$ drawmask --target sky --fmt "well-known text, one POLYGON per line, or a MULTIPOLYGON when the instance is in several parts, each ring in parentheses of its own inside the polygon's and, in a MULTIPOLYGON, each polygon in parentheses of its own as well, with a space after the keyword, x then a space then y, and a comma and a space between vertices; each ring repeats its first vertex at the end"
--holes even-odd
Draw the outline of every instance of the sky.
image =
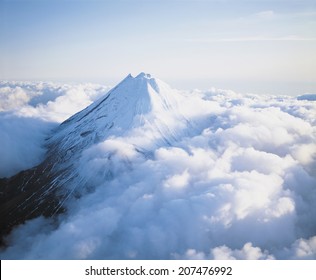
POLYGON ((175 87, 185 89, 218 87, 243 92, 283 94, 297 95, 316 92, 316 2, 309 0, 247 0, 118 0, 114 1, 106 0, 77 1, 73 0, 0 0, 0 80, 42 80, 70 82, 96 82, 108 85, 114 85, 129 73, 135 74, 144 71, 164 80, 175 87))

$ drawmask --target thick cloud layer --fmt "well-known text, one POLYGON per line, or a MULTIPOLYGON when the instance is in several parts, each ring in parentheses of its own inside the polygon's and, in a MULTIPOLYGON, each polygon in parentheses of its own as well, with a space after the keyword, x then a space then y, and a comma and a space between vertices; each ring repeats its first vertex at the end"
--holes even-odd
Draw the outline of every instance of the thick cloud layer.
POLYGON ((96 85, 87 84, 81 85, 62 85, 51 83, 9 82, 0 82, 0 177, 9 177, 20 171, 34 166, 38 164, 42 161, 45 154, 44 141, 51 129, 70 116, 90 104, 101 95, 106 92, 109 88, 96 85))
POLYGON ((45 149, 43 141, 54 124, 50 123, 34 118, 25 118, 17 116, 13 114, 0 113, 0 152, 1 156, 0 161, 0 177, 9 177, 19 172, 19 171, 27 169, 38 164, 44 159, 45 153, 45 149))
MULTIPOLYGON (((183 133, 174 146, 161 145, 148 152, 141 152, 135 148, 135 138, 140 146, 139 130, 132 131, 125 136, 111 137, 83 152, 78 168, 78 180, 87 187, 80 189, 83 195, 78 201, 69 201, 67 214, 60 216, 59 226, 41 217, 17 228, 9 238, 10 246, 0 253, 1 258, 64 259, 256 259, 316 259, 316 102, 287 97, 240 95, 233 92, 214 89, 208 92, 194 91, 187 95, 187 104, 183 103, 183 113, 190 117, 191 124, 188 133, 183 133)), ((62 111, 55 110, 57 116, 62 111)))

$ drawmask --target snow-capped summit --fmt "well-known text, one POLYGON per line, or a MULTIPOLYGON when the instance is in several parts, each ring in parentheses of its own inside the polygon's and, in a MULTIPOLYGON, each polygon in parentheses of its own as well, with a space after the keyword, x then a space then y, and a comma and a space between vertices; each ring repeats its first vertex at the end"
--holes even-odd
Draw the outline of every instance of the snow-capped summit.
POLYGON ((146 73, 142 72, 140 73, 135 77, 138 78, 142 78, 151 79, 151 77, 152 79, 151 74, 146 73))
POLYGON ((110 136, 119 136, 131 134, 133 129, 142 128, 146 130, 152 130, 152 134, 158 137, 166 139, 174 137, 175 129, 175 125, 179 128, 185 119, 178 110, 182 97, 177 91, 173 90, 165 83, 157 79, 152 78, 150 74, 141 73, 137 76, 133 78, 130 74, 104 96, 80 112, 71 117, 61 124, 50 139, 49 144, 57 149, 64 154, 67 154, 67 159, 74 154, 75 151, 79 151, 103 140, 110 136))

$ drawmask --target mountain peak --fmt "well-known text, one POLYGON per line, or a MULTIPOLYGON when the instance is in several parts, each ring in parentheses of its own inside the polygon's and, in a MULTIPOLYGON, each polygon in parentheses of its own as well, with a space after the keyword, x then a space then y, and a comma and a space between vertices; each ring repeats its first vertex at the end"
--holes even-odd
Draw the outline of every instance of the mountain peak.
POLYGON ((152 79, 152 78, 151 74, 146 73, 142 72, 135 77, 138 79, 152 79))
POLYGON ((131 76, 136 83, 140 83, 144 85, 146 87, 150 86, 156 93, 160 93, 161 87, 166 88, 168 88, 168 91, 171 90, 169 86, 160 80, 154 78, 151 74, 147 73, 141 72, 134 78, 131 76))
POLYGON ((130 133, 133 129, 142 127, 146 124, 146 130, 150 126, 152 130, 159 128, 160 133, 170 125, 164 121, 174 116, 179 116, 179 103, 181 98, 175 90, 171 89, 169 85, 158 79, 153 78, 150 74, 142 72, 135 77, 130 74, 104 96, 83 110, 74 115, 60 125, 55 134, 51 137, 49 142, 53 145, 56 143, 62 143, 62 153, 66 153, 70 150, 81 150, 101 141, 110 136, 117 137, 130 133))

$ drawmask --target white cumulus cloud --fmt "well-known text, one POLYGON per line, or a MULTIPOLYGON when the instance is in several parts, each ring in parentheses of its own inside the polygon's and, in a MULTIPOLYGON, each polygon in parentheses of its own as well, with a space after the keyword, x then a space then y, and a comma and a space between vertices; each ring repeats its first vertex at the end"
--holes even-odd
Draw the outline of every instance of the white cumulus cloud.
MULTIPOLYGON (((8 238, 9 246, 0 253, 1 258, 42 259, 315 259, 316 217, 316 184, 315 159, 316 127, 315 119, 316 105, 314 101, 289 97, 242 95, 229 91, 213 90, 187 93, 182 113, 192 121, 186 133, 180 134, 174 145, 162 144, 151 146, 151 151, 141 151, 137 148, 149 140, 139 136, 139 127, 119 136, 113 135, 103 142, 92 146, 83 152, 78 163, 78 179, 82 185, 82 198, 68 202, 68 213, 61 216, 57 227, 52 226, 49 219, 38 218, 18 227, 8 238)), ((72 113, 57 104, 73 104, 73 109, 92 101, 97 90, 91 86, 87 88, 77 88, 67 91, 43 105, 31 106, 25 98, 17 114, 35 117, 41 120, 62 120, 65 112, 72 113), (80 106, 75 99, 77 93, 82 102, 80 106)))
POLYGON ((46 150, 44 145, 44 141, 51 129, 78 111, 84 108, 106 92, 108 88, 103 86, 90 84, 74 85, 61 84, 37 82, 38 83, 26 82, 0 82, 0 177, 8 177, 13 175, 22 170, 30 168, 40 163, 44 158, 46 150))

